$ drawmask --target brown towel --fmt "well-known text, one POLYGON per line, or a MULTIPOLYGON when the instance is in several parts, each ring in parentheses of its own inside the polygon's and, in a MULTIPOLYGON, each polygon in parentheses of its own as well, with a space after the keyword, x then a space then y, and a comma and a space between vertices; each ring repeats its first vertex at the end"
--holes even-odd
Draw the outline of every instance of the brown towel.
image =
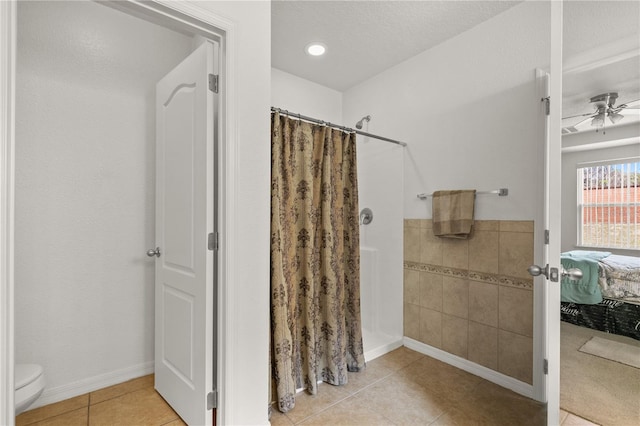
POLYGON ((447 238, 467 239, 471 231, 474 220, 474 212, 475 190, 451 190, 449 191, 436 191, 433 195, 432 217, 433 221, 433 231, 436 236, 447 238))

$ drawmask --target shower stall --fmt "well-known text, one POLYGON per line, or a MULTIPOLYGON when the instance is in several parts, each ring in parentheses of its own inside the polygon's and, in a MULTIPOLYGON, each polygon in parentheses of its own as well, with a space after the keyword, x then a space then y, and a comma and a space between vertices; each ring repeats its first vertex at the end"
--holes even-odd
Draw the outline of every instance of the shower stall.
POLYGON ((403 327, 403 168, 404 148, 396 144, 383 142, 358 134, 357 141, 358 175, 360 220, 361 308, 365 360, 369 361, 402 345, 403 327))

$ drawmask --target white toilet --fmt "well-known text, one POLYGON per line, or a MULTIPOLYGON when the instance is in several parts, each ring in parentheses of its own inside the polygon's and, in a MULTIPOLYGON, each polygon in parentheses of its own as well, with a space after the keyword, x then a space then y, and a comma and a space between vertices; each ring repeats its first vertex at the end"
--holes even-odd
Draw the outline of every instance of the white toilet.
POLYGON ((43 369, 40 365, 34 364, 16 364, 14 373, 15 377, 15 414, 16 416, 27 409, 30 405, 34 403, 44 390, 45 384, 45 379, 43 369))

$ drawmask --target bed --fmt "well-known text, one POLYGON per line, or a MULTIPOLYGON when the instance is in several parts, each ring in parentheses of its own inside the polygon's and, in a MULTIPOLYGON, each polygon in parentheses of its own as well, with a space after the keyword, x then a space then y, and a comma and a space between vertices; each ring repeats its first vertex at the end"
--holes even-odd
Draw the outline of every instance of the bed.
POLYGON ((577 268, 583 270, 583 278, 573 281, 563 277, 561 284, 561 320, 573 324, 629 337, 640 340, 640 257, 615 255, 608 252, 576 250, 562 253, 561 260, 564 269, 577 268))

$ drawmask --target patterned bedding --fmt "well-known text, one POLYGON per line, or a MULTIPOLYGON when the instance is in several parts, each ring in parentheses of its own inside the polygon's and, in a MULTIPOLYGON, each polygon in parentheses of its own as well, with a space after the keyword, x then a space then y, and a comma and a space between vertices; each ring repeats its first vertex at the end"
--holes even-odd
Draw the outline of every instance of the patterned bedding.
POLYGON ((618 299, 627 299, 633 301, 640 302, 640 257, 636 257, 616 255, 611 255, 599 260, 599 284, 601 288, 603 296, 618 299))
MULTIPOLYGON (((602 251, 573 250, 561 254, 562 262, 565 269, 577 266, 566 262, 586 260, 598 263, 598 277, 597 282, 583 283, 584 280, 571 282, 563 278, 562 285, 562 290, 566 292, 567 296, 571 295, 570 290, 577 284, 585 286, 592 293, 601 293, 604 297, 612 299, 620 299, 632 302, 640 303, 640 256, 623 256, 602 251)), ((562 301, 588 304, 597 303, 601 300, 591 300, 587 297, 579 299, 565 297, 562 301)), ((588 272, 583 265, 577 265, 584 273, 588 272)))
MULTIPOLYGON (((577 325, 629 337, 640 341, 640 257, 614 255, 608 252, 576 251, 563 253, 563 256, 576 257, 587 257, 598 262, 598 281, 596 286, 605 298, 599 302, 589 301, 561 301, 561 320, 577 325)), ((560 288, 564 291, 566 286, 560 288)))

